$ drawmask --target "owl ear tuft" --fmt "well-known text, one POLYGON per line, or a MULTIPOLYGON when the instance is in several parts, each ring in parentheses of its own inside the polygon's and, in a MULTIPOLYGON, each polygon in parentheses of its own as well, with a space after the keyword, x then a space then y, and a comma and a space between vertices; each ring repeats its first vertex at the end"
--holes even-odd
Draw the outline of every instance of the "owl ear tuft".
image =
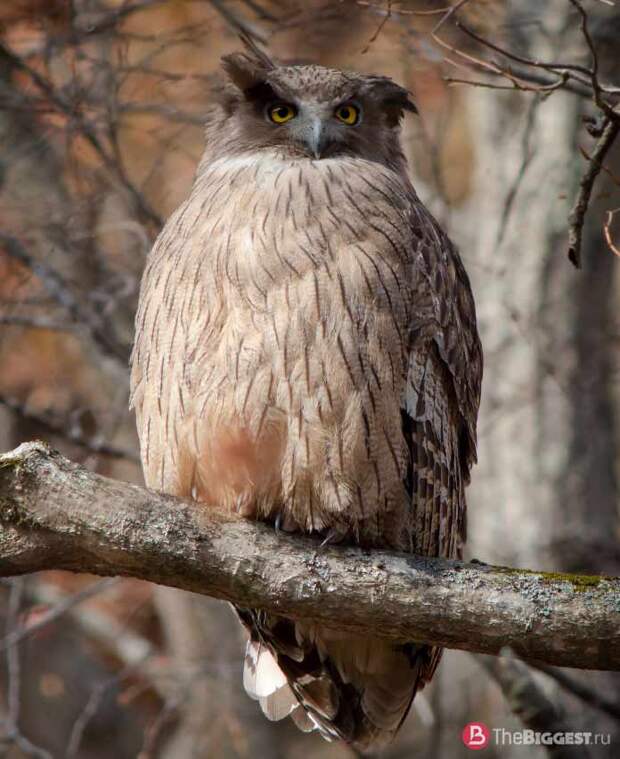
POLYGON ((273 62, 254 42, 249 36, 241 33, 240 37, 246 49, 244 53, 233 53, 222 57, 221 62, 224 69, 235 86, 245 93, 261 85, 265 84, 269 74, 276 66, 273 62))
POLYGON ((406 112, 418 113, 418 109, 411 98, 411 93, 387 77, 372 77, 368 83, 368 92, 379 104, 386 114, 387 122, 390 127, 397 127, 406 112))

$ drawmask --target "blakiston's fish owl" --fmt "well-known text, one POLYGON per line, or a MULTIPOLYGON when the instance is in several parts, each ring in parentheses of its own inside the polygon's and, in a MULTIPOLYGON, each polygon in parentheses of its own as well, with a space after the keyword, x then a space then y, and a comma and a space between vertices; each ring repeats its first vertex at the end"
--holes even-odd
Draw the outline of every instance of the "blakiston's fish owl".
MULTIPOLYGON (((207 146, 189 197, 170 218, 150 254, 142 282, 131 380, 147 486, 220 506, 289 531, 314 532, 329 539, 445 557, 459 557, 465 534, 465 488, 473 462, 482 365, 472 293, 456 249, 418 198, 409 181, 398 135, 403 111, 416 111, 405 90, 387 78, 306 65, 278 66, 250 44, 247 51, 223 58, 227 79, 207 120, 207 146)), ((237 609, 250 633, 244 675, 245 686, 271 720, 289 715, 303 731, 315 729, 363 748, 390 740, 406 716, 415 693, 431 678, 441 654, 438 648, 358 636, 249 609, 237 609)))

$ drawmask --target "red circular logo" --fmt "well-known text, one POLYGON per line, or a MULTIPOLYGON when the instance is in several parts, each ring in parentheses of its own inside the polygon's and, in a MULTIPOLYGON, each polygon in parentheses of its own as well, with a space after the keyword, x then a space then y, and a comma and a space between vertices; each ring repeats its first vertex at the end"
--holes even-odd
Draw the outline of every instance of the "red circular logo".
POLYGON ((473 750, 479 750, 485 748, 488 744, 490 736, 490 732, 488 728, 484 723, 478 722, 469 722, 462 731, 462 739, 465 746, 473 750))

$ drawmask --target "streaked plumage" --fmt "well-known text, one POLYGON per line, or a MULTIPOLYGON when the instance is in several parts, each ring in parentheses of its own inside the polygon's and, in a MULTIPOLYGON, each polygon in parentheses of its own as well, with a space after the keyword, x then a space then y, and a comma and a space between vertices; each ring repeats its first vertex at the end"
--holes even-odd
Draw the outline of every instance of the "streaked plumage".
MULTIPOLYGON (((188 200, 171 216, 148 259, 141 290, 131 379, 147 485, 227 508, 291 531, 321 532, 331 539, 447 557, 459 556, 465 535, 465 487, 475 455, 475 433, 482 365, 472 293, 456 250, 412 190, 398 141, 398 126, 403 110, 414 110, 406 92, 388 79, 310 66, 277 67, 255 49, 223 59, 230 78, 207 122, 207 147, 188 200), (273 102, 292 103, 297 115, 286 125, 271 124, 265 114, 273 102), (361 123, 349 127, 330 121, 335 108, 351 101, 362 115, 361 123)), ((431 678, 441 651, 427 646, 361 638, 253 610, 237 610, 251 634, 243 683, 271 720, 291 715, 301 730, 319 729, 326 737, 341 738, 363 747, 390 740, 406 715, 416 690, 431 678)))

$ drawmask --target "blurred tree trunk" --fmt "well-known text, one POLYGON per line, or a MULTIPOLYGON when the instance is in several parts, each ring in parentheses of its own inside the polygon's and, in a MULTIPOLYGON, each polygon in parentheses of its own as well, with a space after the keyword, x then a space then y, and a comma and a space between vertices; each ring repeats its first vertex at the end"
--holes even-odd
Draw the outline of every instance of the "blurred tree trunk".
MULTIPOLYGON (((591 149, 580 118, 589 112, 588 102, 561 92, 544 101, 537 96, 472 89, 469 100, 469 118, 477 124, 477 192, 453 227, 465 250, 476 252, 468 261, 476 292, 486 358, 478 465, 471 494, 470 546, 488 557, 540 566, 587 571, 617 571, 618 483, 614 450, 619 438, 613 411, 612 380, 618 357, 613 320, 619 289, 614 274, 617 262, 603 240, 603 204, 595 201, 607 194, 613 181, 603 171, 597 185, 586 228, 582 270, 576 270, 566 261, 566 221, 585 163, 578 148, 591 149), (517 540, 508 530, 519 524, 517 540)), ((564 2, 550 4, 542 19, 555 30, 560 50, 583 48, 572 7, 564 2)), ((527 43, 531 55, 547 59, 560 51, 551 49, 543 28, 540 36, 528 30, 527 43)), ((617 174, 620 152, 616 149, 607 167, 617 174)), ((511 44, 523 49, 523 38, 511 44)))
MULTIPOLYGON (((613 574, 619 570, 618 525, 617 419, 614 414, 613 381, 618 369, 617 310, 620 293, 616 260, 603 239, 604 206, 614 179, 603 171, 597 183, 584 234, 583 270, 575 270, 566 258, 566 222, 585 163, 579 148, 592 149, 580 117, 591 111, 588 101, 559 91, 548 98, 494 90, 470 89, 467 116, 476 129, 476 190, 466 208, 455 217, 452 232, 460 246, 474 255, 465 256, 475 289, 485 357, 482 409, 479 428, 479 463, 469 495, 469 554, 488 560, 539 568, 613 574)), ((542 5, 532 2, 518 4, 507 21, 508 46, 542 60, 565 58, 589 60, 574 7, 563 1, 542 5), (530 17, 541 18, 542 25, 523 24, 530 17)), ((596 712, 571 703, 572 728, 612 733, 612 744, 620 738, 620 728, 596 712)), ((591 674, 593 686, 620 694, 620 681, 615 675, 591 674)), ((589 8, 594 19, 606 13, 604 27, 618 21, 618 10, 601 7, 589 8)), ((617 81, 620 69, 617 53, 611 54, 600 62, 617 81)), ((616 178, 620 171, 620 151, 617 146, 606 164, 616 178)), ((600 746, 596 757, 613 755, 600 746)))

